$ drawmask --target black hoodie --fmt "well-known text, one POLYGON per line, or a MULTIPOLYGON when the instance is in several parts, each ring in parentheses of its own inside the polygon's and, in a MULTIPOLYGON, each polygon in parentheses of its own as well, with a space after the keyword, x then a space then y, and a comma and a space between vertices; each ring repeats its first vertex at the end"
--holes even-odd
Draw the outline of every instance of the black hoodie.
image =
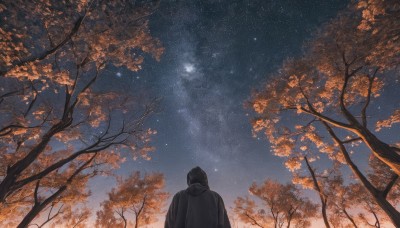
POLYGON ((207 177, 206 173, 200 167, 195 167, 188 173, 187 178, 188 188, 179 192, 174 196, 167 214, 165 224, 165 228, 231 228, 221 195, 209 189, 207 177))

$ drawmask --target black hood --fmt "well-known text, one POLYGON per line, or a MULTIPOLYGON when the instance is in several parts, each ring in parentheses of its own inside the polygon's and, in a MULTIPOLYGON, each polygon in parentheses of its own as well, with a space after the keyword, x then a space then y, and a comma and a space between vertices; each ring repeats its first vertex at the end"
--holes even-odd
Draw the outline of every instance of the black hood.
POLYGON ((204 186, 208 187, 208 182, 207 175, 204 170, 203 170, 198 166, 192 169, 191 169, 187 175, 187 182, 188 186, 189 186, 195 183, 198 183, 204 186))
POLYGON ((204 170, 203 171, 200 167, 196 167, 189 171, 187 175, 187 183, 189 187, 187 188, 187 192, 192 195, 196 196, 199 195, 205 191, 209 189, 207 176, 204 170))

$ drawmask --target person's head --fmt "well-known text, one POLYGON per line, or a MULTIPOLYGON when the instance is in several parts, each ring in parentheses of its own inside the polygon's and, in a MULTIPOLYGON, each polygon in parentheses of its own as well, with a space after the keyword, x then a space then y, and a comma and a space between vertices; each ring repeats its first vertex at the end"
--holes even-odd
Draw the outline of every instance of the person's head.
POLYGON ((204 170, 203 170, 198 166, 192 169, 191 169, 187 175, 187 182, 188 186, 189 186, 195 183, 198 183, 204 186, 208 187, 208 182, 207 175, 204 170))

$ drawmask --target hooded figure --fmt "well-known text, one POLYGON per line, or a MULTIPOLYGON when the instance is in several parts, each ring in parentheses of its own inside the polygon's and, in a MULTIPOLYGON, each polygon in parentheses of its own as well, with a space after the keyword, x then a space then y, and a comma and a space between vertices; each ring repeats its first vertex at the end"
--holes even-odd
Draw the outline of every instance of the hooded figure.
POLYGON ((174 196, 166 216, 165 228, 231 228, 230 223, 221 196, 217 193, 209 189, 207 177, 206 173, 199 167, 194 167, 187 175, 187 180, 188 188, 179 192, 174 196))

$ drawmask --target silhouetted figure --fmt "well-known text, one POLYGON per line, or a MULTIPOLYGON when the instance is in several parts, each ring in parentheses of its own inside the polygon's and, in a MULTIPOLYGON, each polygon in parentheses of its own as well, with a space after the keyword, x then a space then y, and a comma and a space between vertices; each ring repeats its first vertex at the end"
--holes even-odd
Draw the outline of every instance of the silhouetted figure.
POLYGON ((166 216, 165 228, 229 228, 231 227, 223 201, 219 194, 209 189, 207 175, 200 167, 194 167, 187 175, 187 180, 188 188, 179 192, 174 196, 166 216))

